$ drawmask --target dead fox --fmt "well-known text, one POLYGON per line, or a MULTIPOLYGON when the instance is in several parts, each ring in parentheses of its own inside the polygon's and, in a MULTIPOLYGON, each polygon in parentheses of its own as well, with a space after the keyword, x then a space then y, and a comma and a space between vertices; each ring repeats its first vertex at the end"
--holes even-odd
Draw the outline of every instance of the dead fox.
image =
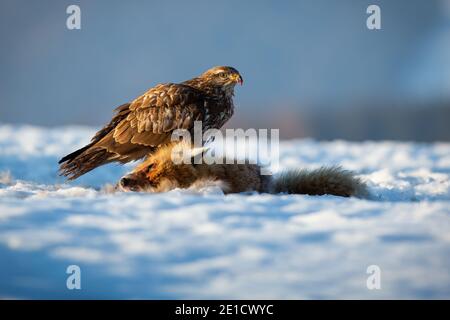
MULTIPOLYGON (((280 193, 318 195, 328 194, 346 197, 354 196, 359 197, 364 197, 367 193, 365 184, 351 172, 335 166, 331 167, 324 167, 314 170, 287 170, 274 177, 269 175, 261 175, 261 166, 254 164, 237 164, 235 160, 232 164, 226 164, 225 158, 222 164, 207 164, 203 162, 201 164, 183 163, 176 164, 173 160, 173 151, 175 146, 180 146, 180 144, 170 144, 160 148, 139 165, 129 174, 121 178, 117 186, 121 191, 164 192, 177 188, 186 188, 198 186, 213 185, 219 186, 225 194, 252 191, 275 194, 280 193)), ((199 154, 191 149, 191 158, 199 154)), ((181 148, 191 148, 184 144, 181 148)))

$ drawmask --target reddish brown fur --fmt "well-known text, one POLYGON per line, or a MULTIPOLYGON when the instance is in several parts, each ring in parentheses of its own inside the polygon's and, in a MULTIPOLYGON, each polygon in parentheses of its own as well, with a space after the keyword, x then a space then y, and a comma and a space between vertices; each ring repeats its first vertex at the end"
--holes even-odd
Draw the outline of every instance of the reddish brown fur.
POLYGON ((262 192, 267 188, 266 177, 259 175, 260 168, 258 165, 246 164, 213 164, 209 165, 204 163, 200 164, 184 164, 186 163, 175 164, 172 160, 172 152, 174 145, 168 145, 158 149, 158 151, 148 157, 144 162, 139 165, 128 175, 121 179, 121 185, 122 189, 136 191, 162 192, 177 188, 188 188, 196 183, 208 181, 211 182, 218 182, 225 193, 236 193, 248 191, 255 191, 262 192))
POLYGON ((250 164, 209 164, 204 163, 198 164, 185 163, 177 164, 172 161, 172 152, 175 145, 171 144, 160 148, 139 165, 129 174, 121 179, 119 186, 123 191, 165 192, 177 188, 188 188, 197 184, 217 183, 225 193, 238 193, 248 191, 275 193, 305 194, 316 195, 330 194, 347 197, 352 196, 364 196, 366 192, 366 187, 352 172, 344 170, 338 167, 324 167, 313 171, 299 170, 292 170, 284 172, 277 178, 260 174, 261 166, 250 164))

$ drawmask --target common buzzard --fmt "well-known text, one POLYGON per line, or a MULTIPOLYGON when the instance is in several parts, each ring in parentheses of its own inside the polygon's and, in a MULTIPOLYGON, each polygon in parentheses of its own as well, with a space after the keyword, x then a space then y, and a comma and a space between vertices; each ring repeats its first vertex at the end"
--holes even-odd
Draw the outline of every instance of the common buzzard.
POLYGON ((173 83, 159 84, 146 92, 131 102, 121 105, 115 110, 115 114, 110 122, 95 134, 90 143, 84 147, 64 157, 59 161, 60 167, 60 174, 71 180, 75 179, 99 166, 112 162, 126 163, 131 161, 140 159, 153 152, 159 146, 170 142, 172 132, 177 129, 193 130, 194 121, 202 121, 203 130, 212 129, 219 129, 230 119, 234 111, 233 99, 235 85, 244 81, 237 70, 231 67, 219 66, 208 70, 199 76, 178 84, 173 83))

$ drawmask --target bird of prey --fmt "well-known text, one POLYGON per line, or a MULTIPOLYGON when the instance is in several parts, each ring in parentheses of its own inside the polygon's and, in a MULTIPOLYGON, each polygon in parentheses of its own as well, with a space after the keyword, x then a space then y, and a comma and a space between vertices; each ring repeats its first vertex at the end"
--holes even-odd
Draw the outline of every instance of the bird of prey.
POLYGON ((115 109, 115 113, 111 121, 95 134, 88 145, 67 155, 60 160, 60 174, 72 180, 102 165, 113 162, 125 163, 142 158, 153 152, 160 146, 170 142, 172 132, 177 129, 193 130, 194 121, 202 121, 202 130, 219 129, 230 119, 234 111, 233 99, 235 86, 238 82, 242 85, 243 79, 238 71, 234 68, 226 66, 219 66, 210 69, 199 76, 178 84, 174 83, 159 84, 149 90, 129 103, 124 104, 115 109))

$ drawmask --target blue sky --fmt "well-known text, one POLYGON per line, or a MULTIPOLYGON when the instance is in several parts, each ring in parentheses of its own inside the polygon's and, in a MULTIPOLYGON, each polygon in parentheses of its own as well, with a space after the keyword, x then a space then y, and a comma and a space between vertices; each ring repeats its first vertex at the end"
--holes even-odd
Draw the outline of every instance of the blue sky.
POLYGON ((270 106, 282 106, 289 108, 309 107, 334 108, 360 101, 408 99, 415 100, 418 87, 424 90, 418 97, 434 98, 447 92, 444 80, 449 71, 441 68, 442 63, 430 63, 429 51, 436 51, 449 44, 446 36, 436 42, 428 40, 447 30, 448 16, 442 13, 443 1, 250 1, 65 1, 7 1, 0 3, 0 39, 2 46, 0 53, 0 121, 33 123, 51 125, 73 123, 96 125, 104 122, 109 118, 114 107, 137 96, 158 82, 177 82, 190 78, 215 65, 232 65, 242 72, 246 86, 237 89, 237 103, 250 112, 270 106), (374 3, 381 7, 383 30, 371 31, 366 28, 366 7, 374 3), (66 26, 66 7, 71 4, 79 4, 82 14, 82 30, 68 30, 66 26))

